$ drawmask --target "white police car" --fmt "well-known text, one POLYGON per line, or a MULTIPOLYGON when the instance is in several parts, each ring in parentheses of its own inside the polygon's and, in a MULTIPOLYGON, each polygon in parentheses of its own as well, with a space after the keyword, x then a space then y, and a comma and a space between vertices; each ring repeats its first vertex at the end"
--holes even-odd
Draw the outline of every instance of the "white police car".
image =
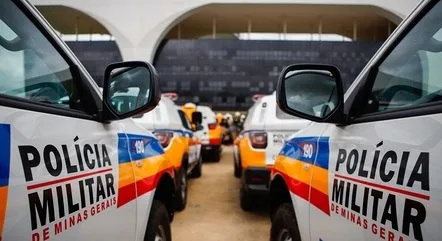
POLYGON ((270 95, 261 96, 247 112, 247 117, 244 123, 244 128, 240 135, 235 142, 234 149, 234 176, 241 178, 240 193, 240 205, 243 210, 250 210, 254 205, 256 199, 268 196, 269 189, 270 171, 274 164, 276 158, 281 149, 284 142, 289 136, 307 126, 311 122, 307 120, 289 115, 283 112, 276 104, 276 94, 275 92, 270 95))
POLYGON ((187 176, 197 178, 202 175, 202 166, 201 145, 197 137, 194 133, 191 125, 182 109, 174 103, 173 99, 168 93, 163 95, 157 107, 148 113, 133 118, 136 123, 150 131, 157 137, 164 149, 166 157, 173 163, 174 171, 176 174, 176 196, 175 201, 177 210, 181 211, 186 207, 187 201, 187 176))
POLYGON ((442 141, 442 2, 433 0, 423 1, 400 25, 364 69, 344 95, 339 69, 332 66, 308 64, 290 66, 283 70, 278 83, 277 99, 281 109, 293 115, 317 122, 295 134, 283 147, 272 170, 270 191, 272 217, 271 240, 387 240, 391 241, 408 240, 441 240, 442 236, 442 141))
POLYGON ((33 6, 25 1, 2 0, 0 4, 0 241, 15 240, 171 240, 170 223, 174 213, 174 175, 171 164, 165 157, 162 147, 151 133, 139 127, 128 117, 154 109, 160 98, 156 74, 152 66, 144 62, 128 62, 112 64, 106 68, 103 95, 85 69, 33 6))

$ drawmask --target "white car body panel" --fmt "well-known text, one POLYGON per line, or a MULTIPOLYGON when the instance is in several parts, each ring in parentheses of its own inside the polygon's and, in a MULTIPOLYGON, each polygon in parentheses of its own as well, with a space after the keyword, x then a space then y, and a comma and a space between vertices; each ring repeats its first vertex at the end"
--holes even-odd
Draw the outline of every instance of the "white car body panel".
MULTIPOLYGON (((320 172, 327 177, 322 179, 315 172, 311 173, 309 202, 297 196, 295 186, 290 192, 302 240, 322 241, 333 240, 387 240, 391 241, 408 240, 441 240, 442 236, 442 163, 439 159, 442 155, 442 114, 440 112, 417 115, 358 122, 346 125, 342 124, 313 123, 290 137, 290 143, 305 138, 321 139, 324 149, 313 143, 313 162, 304 165, 306 171, 312 168, 327 166, 320 172), (323 203, 314 203, 314 185, 323 181, 327 184, 327 193, 323 193, 326 199, 323 203), (309 214, 304 212, 309 208, 309 214)), ((352 101, 351 96, 359 93, 358 89, 364 82, 370 68, 380 59, 385 57, 389 48, 414 19, 426 6, 439 1, 424 1, 404 20, 367 65, 346 93, 343 101, 351 107, 352 101)), ((287 154, 294 150, 287 145, 286 155, 292 160, 299 160, 306 156, 306 149, 301 148, 298 154, 287 154)), ((439 76, 440 68, 427 66, 425 76, 439 76)), ((440 87, 440 79, 434 77, 433 81, 440 87)), ((440 102, 433 102, 434 106, 441 106, 440 102)), ((439 55, 440 64, 440 50, 437 50, 439 55)), ((410 109, 403 109, 409 111, 414 111, 410 109)))
POLYGON ((312 241, 321 238, 325 240, 372 240, 376 238, 390 237, 394 240, 407 240, 414 238, 413 227, 418 227, 425 235, 423 240, 438 240, 442 235, 440 224, 442 220, 442 175, 440 175, 442 168, 441 162, 437 161, 442 154, 442 144, 439 139, 442 134, 442 114, 438 114, 419 117, 375 122, 368 124, 357 124, 342 128, 329 124, 322 136, 330 138, 329 174, 330 216, 326 216, 323 212, 318 212, 316 208, 310 207, 312 241), (335 180, 346 184, 351 183, 352 187, 349 191, 351 196, 348 207, 333 199, 333 184, 335 180), (338 154, 344 150, 348 158, 351 151, 359 156, 356 171, 352 172, 352 167, 349 168, 342 164, 338 164, 338 154), (362 226, 347 217, 342 217, 342 209, 355 213, 357 218, 361 218, 362 226), (411 216, 425 217, 424 223, 420 225, 407 224, 411 216), (330 222, 339 227, 346 227, 344 232, 338 230, 334 231, 324 224, 330 222), (375 193, 382 193, 382 198, 379 198, 378 210, 375 210, 374 197, 375 193), (383 213, 393 213, 392 217, 398 221, 386 220, 382 222, 383 213), (367 203, 363 202, 366 187, 371 192, 367 203), (391 178, 382 180, 383 172, 393 174, 391 178), (362 215, 364 204, 367 205, 367 215, 362 215), (375 155, 379 155, 378 165, 373 166, 376 159, 375 155), (413 168, 419 168, 418 172, 413 173, 413 168), (418 173, 423 174, 422 178, 416 177, 418 173), (365 165, 361 162, 365 154, 365 165), (424 163, 421 165, 417 164, 419 159, 424 163), (412 176, 418 178, 413 182, 412 176), (353 194, 357 198, 353 202, 353 194), (376 213, 377 219, 372 218, 376 213), (429 180, 428 187, 425 180, 429 180), (384 157, 388 160, 384 163, 384 157))
MULTIPOLYGON (((148 155, 163 155, 163 151, 149 131, 136 125, 129 119, 120 120, 109 123, 103 123, 93 118, 85 119, 86 114, 72 110, 53 107, 49 107, 55 114, 34 110, 34 106, 41 105, 36 101, 27 108, 7 107, 3 91, 0 107, 0 241, 17 240, 30 240, 34 241, 57 240, 143 240, 152 201, 155 191, 154 182, 149 184, 149 191, 141 194, 134 188, 125 189, 119 186, 122 178, 135 186, 135 175, 120 177, 122 165, 131 173, 133 165, 149 161, 148 155), (135 151, 135 144, 144 141, 144 145, 135 151), (65 110, 72 115, 79 113, 77 117, 73 117, 59 110, 65 110), (135 159, 135 154, 139 154, 140 159, 135 159), (130 135, 137 136, 129 139, 130 135)), ((58 51, 76 67, 81 74, 81 79, 90 84, 92 95, 102 100, 101 91, 89 74, 67 46, 28 1, 5 1, 3 7, 10 2, 21 5, 28 15, 32 15, 34 23, 41 24, 40 31, 52 41, 48 46, 57 47, 58 51)), ((17 12, 16 16, 20 17, 23 12, 17 12)), ((47 66, 54 64, 48 61, 47 66)), ((29 24, 29 28, 36 27, 29 24)))
POLYGON ((197 111, 201 112, 203 117, 201 125, 203 126, 203 129, 196 132, 201 137, 201 141, 203 145, 209 145, 210 143, 210 138, 208 124, 211 123, 216 123, 216 116, 215 114, 210 107, 206 106, 202 106, 198 105, 197 107, 197 111))
MULTIPOLYGON (((118 208, 118 169, 119 163, 117 154, 118 138, 118 133, 124 133, 123 121, 104 125, 98 122, 16 109, 5 107, 1 107, 0 123, 10 125, 10 168, 8 189, 7 208, 3 230, 2 240, 30 240, 34 240, 38 237, 41 241, 46 234, 52 240, 74 240, 82 236, 88 240, 122 240, 126 239, 135 240, 137 201, 132 201, 118 208), (43 226, 39 219, 39 214, 36 219, 36 229, 32 230, 30 206, 31 198, 24 198, 33 193, 37 194, 41 202, 44 190, 51 190, 53 197, 53 209, 47 209, 53 211, 55 216, 54 221, 50 222, 48 216, 43 226), (98 160, 90 170, 84 162, 83 166, 84 171, 80 171, 79 162, 75 149, 77 145, 83 150, 86 145, 92 146, 91 160, 96 158, 95 143, 97 145, 102 163, 103 161, 102 145, 105 145, 111 165, 98 164, 98 160), (39 164, 35 167, 30 168, 33 179, 26 182, 19 146, 31 146, 37 149, 41 159, 39 164), (61 164, 62 168, 61 173, 55 177, 50 174, 45 166, 43 150, 47 145, 53 145, 61 155, 62 160, 61 164), (90 203, 87 187, 83 184, 85 195, 85 207, 81 207, 81 197, 79 193, 80 181, 84 181, 89 178, 93 178, 92 190, 94 202, 90 203), (109 187, 112 192, 97 201, 96 183, 99 177, 107 190, 106 176, 112 178, 113 185, 109 187), (64 215, 62 215, 58 201, 56 187, 61 187, 64 204, 64 215), (66 145, 69 161, 76 172, 67 173, 66 165, 67 160, 63 152, 62 145, 66 145), (74 207, 80 204, 78 211, 69 214, 68 201, 69 196, 73 198, 72 202, 74 207), (96 232, 97 225, 102 223, 115 232, 96 232), (64 178, 92 174, 93 175, 76 179, 69 181, 60 181, 64 178), (60 229, 56 228, 56 224, 68 222, 67 226, 60 229), (69 222, 70 217, 76 217, 75 224, 70 227, 69 222), (68 186, 72 188, 72 196, 66 193, 68 186), (101 203, 109 206, 101 211, 101 203), (50 184, 57 180, 61 182, 50 184), (100 212, 96 210, 99 204, 100 212), (121 222, 122 218, 126 222, 121 222)), ((141 134, 146 133, 139 129, 134 130, 141 134)), ((55 163, 51 157, 51 162, 55 168, 55 163)), ((1 139, 8 138, 2 135, 1 139)), ((33 154, 28 154, 31 159, 33 154)))
MULTIPOLYGON (((173 101, 168 98, 163 96, 160 101, 157 107, 151 111, 145 114, 140 118, 133 118, 134 122, 151 131, 160 130, 166 130, 173 131, 175 135, 184 135, 192 137, 194 134, 192 131, 185 128, 180 118, 178 111, 180 107, 176 105, 173 101)), ((189 149, 189 164, 195 164, 199 159, 200 155, 201 145, 200 144, 196 145, 191 145, 189 149)), ((166 147, 165 150, 166 150, 170 147, 166 147)), ((187 124, 190 126, 190 123, 187 124)))
POLYGON ((277 156, 279 153, 283 145, 285 140, 296 132, 304 128, 311 123, 310 121, 290 116, 282 112, 276 104, 276 94, 275 92, 271 95, 265 96, 258 100, 250 109, 247 117, 244 123, 244 128, 243 132, 246 132, 255 130, 267 132, 267 146, 265 150, 253 148, 249 143, 251 149, 258 151, 265 151, 266 160, 265 161, 266 165, 273 165, 277 156))

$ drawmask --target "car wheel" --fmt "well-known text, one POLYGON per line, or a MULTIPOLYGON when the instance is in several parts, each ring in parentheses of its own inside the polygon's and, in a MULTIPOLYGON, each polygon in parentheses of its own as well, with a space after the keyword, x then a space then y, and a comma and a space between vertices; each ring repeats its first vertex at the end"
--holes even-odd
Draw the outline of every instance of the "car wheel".
POLYGON ((277 210, 274 215, 271 228, 271 234, 270 241, 299 241, 301 240, 297 222, 293 207, 290 203, 283 203, 277 210))
POLYGON ((241 184, 240 191, 240 205, 241 207, 244 211, 248 211, 252 210, 253 204, 252 198, 250 194, 245 190, 244 189, 242 185, 241 184))
POLYGON ((145 236, 143 241, 171 241, 171 231, 169 215, 165 206, 163 203, 157 200, 154 200, 151 209, 149 217, 148 224, 145 236))
POLYGON ((181 168, 179 177, 180 179, 178 183, 179 183, 179 186, 176 192, 175 199, 175 209, 179 211, 181 211, 185 209, 187 202, 187 179, 186 170, 185 168, 181 168))
POLYGON ((199 157, 197 165, 195 166, 190 175, 190 177, 194 178, 198 178, 201 177, 202 173, 202 157, 200 154, 200 157, 199 157))
POLYGON ((201 155, 204 163, 205 162, 211 162, 212 160, 212 153, 211 151, 207 151, 207 150, 201 153, 201 155))
POLYGON ((219 162, 221 158, 221 151, 219 150, 215 150, 212 156, 212 160, 215 162, 219 162))

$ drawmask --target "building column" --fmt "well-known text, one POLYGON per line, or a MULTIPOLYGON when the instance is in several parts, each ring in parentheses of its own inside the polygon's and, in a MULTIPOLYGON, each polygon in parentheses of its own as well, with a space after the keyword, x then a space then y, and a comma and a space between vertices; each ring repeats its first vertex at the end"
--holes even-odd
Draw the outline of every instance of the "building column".
POLYGON ((248 23, 248 29, 247 27, 248 31, 248 39, 250 40, 252 29, 252 22, 249 18, 248 23))
POLYGON ((283 40, 287 40, 287 21, 288 20, 284 19, 283 24, 283 40))
POLYGON ((216 39, 217 29, 217 24, 216 17, 213 17, 212 22, 212 39, 216 39))
POLYGON ((358 27, 358 23, 356 19, 353 21, 353 40, 356 41, 357 41, 358 36, 357 35, 358 27))
POLYGON ((78 41, 79 29, 79 18, 77 15, 76 20, 75 31, 76 41, 78 41))

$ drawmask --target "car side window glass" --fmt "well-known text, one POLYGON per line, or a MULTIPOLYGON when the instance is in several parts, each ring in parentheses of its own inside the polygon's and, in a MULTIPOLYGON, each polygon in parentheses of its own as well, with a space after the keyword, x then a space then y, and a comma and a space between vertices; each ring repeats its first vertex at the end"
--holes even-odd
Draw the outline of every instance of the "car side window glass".
POLYGON ((294 116, 284 112, 280 109, 278 105, 276 105, 275 112, 277 118, 280 119, 288 120, 299 119, 298 117, 294 116))
POLYGON ((185 114, 182 110, 178 110, 179 115, 182 123, 185 129, 189 130, 191 129, 190 127, 190 123, 189 123, 187 118, 186 118, 185 114))
POLYGON ((442 3, 438 2, 416 26, 408 33, 379 66, 378 70, 370 96, 365 108, 362 114, 381 112, 399 109, 404 109, 428 103, 442 101, 442 11, 442 3))
POLYGON ((12 1, 2 1, 0 4, 0 94, 12 97, 16 97, 65 108, 79 109, 79 104, 74 94, 75 90, 74 82, 69 65, 49 41, 41 32, 24 14, 12 1))

